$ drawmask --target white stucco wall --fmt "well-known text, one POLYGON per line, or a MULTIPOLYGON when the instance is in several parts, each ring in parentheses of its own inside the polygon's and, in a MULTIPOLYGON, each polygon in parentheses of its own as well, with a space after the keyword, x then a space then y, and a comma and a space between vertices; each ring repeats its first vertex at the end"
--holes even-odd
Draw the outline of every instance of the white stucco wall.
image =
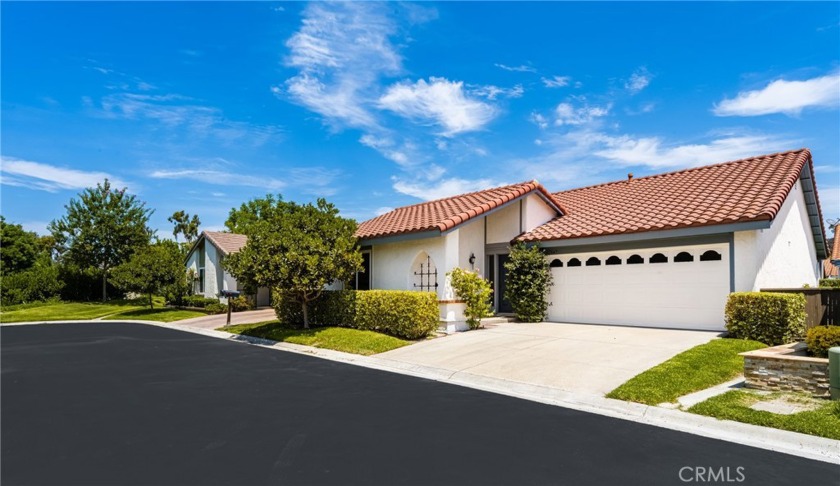
POLYGON ((507 243, 520 234, 520 202, 516 201, 492 213, 487 216, 487 238, 486 242, 489 244, 500 243, 507 243))
POLYGON ((219 254, 214 245, 205 241, 204 247, 205 251, 205 276, 204 295, 208 298, 216 298, 220 289, 221 279, 221 269, 219 263, 219 254))
MULTIPOLYGON (((413 284, 412 265, 419 254, 424 251, 430 256, 441 273, 445 274, 446 253, 445 248, 445 238, 437 237, 375 245, 372 252, 372 276, 371 289, 414 290, 413 284)), ((440 285, 438 299, 442 298, 443 277, 439 276, 440 285)))
POLYGON ((484 228, 484 221, 482 217, 475 221, 468 223, 458 229, 458 267, 469 270, 478 270, 480 275, 484 275, 483 261, 485 261, 484 228), (475 254, 475 260, 474 269, 469 262, 469 258, 471 254, 475 254))
POLYGON ((546 204, 544 200, 537 195, 533 194, 524 199, 524 218, 523 231, 530 231, 556 217, 557 215, 553 208, 546 204))
POLYGON ((816 253, 801 183, 797 181, 769 229, 737 232, 734 239, 735 255, 735 291, 756 291, 762 288, 781 287, 800 287, 804 284, 815 286, 819 277, 816 253))

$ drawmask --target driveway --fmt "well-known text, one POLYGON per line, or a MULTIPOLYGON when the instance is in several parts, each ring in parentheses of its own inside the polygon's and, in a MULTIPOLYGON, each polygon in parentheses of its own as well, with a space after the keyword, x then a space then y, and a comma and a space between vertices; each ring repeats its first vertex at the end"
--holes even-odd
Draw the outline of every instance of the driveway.
POLYGON ((571 392, 603 395, 634 376, 694 346, 705 343, 718 336, 718 332, 676 330, 614 326, 555 323, 505 323, 488 325, 486 329, 455 334, 423 342, 377 355, 377 358, 438 368, 454 373, 464 373, 556 388, 571 392))
POLYGON ((806 484, 835 484, 840 472, 839 466, 665 429, 418 378, 152 326, 114 322, 0 327, 2 360, 0 442, 2 449, 1 484, 204 485, 230 484, 431 485, 529 485, 533 484, 630 485, 684 484, 679 478, 699 467, 742 472, 745 485, 806 484))
MULTIPOLYGON (((232 313, 231 318, 231 325, 256 323, 274 320, 277 318, 273 308, 268 308, 249 311, 245 311, 232 313)), ((226 324, 227 314, 218 314, 177 321, 177 324, 204 329, 218 329, 226 324)))

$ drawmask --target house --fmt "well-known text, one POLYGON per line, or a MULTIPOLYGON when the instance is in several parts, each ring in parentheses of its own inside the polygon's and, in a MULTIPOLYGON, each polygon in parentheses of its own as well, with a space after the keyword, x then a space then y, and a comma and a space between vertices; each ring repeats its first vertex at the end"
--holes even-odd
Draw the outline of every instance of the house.
POLYGON ((838 224, 833 229, 833 238, 828 240, 828 247, 830 250, 828 257, 824 260, 823 265, 824 270, 823 275, 824 278, 840 278, 840 241, 838 238, 838 224))
POLYGON ((804 149, 689 169, 552 193, 535 180, 402 207, 361 223, 356 233, 364 253, 364 271, 356 276, 356 289, 404 289, 436 292, 447 329, 464 329, 463 305, 447 282, 446 273, 456 267, 476 270, 493 283, 495 312, 505 314, 512 310, 504 295, 509 245, 518 241, 543 247, 553 276, 548 321, 719 330, 724 329, 724 306, 729 292, 817 284, 827 250, 810 151, 804 149))
MULTIPOLYGON (((242 290, 234 277, 229 274, 222 266, 223 259, 228 255, 239 251, 247 242, 247 236, 233 233, 210 231, 203 231, 197 240, 190 249, 186 259, 187 270, 194 276, 193 291, 194 295, 202 295, 208 298, 219 298, 221 290, 242 290)), ((255 298, 257 306, 270 306, 270 291, 266 288, 259 288, 255 298)), ((219 299, 224 303, 227 299, 219 299)))

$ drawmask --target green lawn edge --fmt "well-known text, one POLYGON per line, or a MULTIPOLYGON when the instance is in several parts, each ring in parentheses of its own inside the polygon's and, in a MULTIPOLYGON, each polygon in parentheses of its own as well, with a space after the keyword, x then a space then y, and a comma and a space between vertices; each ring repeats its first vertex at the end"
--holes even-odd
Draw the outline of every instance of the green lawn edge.
POLYGON ((262 338, 280 342, 286 342, 368 356, 388 351, 411 344, 413 342, 373 331, 339 327, 323 327, 308 329, 295 329, 284 326, 277 321, 269 321, 260 323, 236 325, 219 328, 220 331, 262 338))
POLYGON ((706 400, 689 408, 688 412, 720 419, 737 421, 745 423, 840 440, 840 401, 827 401, 815 410, 786 415, 756 410, 749 408, 755 402, 774 398, 777 394, 762 396, 739 390, 733 390, 706 400))
POLYGON ((723 383, 743 373, 743 358, 738 353, 764 348, 765 344, 755 341, 726 338, 719 338, 692 348, 679 354, 668 360, 635 376, 606 395, 606 397, 652 405, 674 402, 681 396, 723 383))
POLYGON ((173 308, 162 308, 150 309, 146 308, 127 311, 109 315, 103 318, 103 320, 144 320, 168 323, 197 317, 202 317, 208 315, 206 312, 173 308))

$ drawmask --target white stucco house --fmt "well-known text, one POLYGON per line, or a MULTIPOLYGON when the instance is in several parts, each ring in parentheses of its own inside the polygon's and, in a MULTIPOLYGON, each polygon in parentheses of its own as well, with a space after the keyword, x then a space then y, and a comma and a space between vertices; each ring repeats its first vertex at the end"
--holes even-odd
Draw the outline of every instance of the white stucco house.
POLYGON ((503 314, 512 310, 503 297, 509 245, 517 241, 540 245, 546 252, 553 276, 548 317, 549 321, 714 330, 724 330, 724 305, 729 292, 816 284, 822 272, 827 249, 810 151, 803 149, 690 169, 552 193, 535 180, 403 207, 361 223, 356 234, 362 247, 365 271, 356 275, 355 289, 399 289, 433 291, 438 295, 442 318, 449 329, 464 329, 461 303, 447 283, 446 273, 456 267, 476 270, 493 283, 495 311, 503 314))
MULTIPOLYGON (((242 290, 234 277, 229 274, 222 266, 223 259, 228 255, 239 251, 247 242, 247 236, 233 233, 209 231, 203 231, 188 253, 186 260, 186 268, 194 276, 193 285, 193 293, 208 298, 219 298, 221 290, 242 290)), ((270 291, 266 288, 260 288, 255 296, 256 306, 270 306, 270 291)), ((220 298, 221 302, 226 303, 226 298, 220 298)))

